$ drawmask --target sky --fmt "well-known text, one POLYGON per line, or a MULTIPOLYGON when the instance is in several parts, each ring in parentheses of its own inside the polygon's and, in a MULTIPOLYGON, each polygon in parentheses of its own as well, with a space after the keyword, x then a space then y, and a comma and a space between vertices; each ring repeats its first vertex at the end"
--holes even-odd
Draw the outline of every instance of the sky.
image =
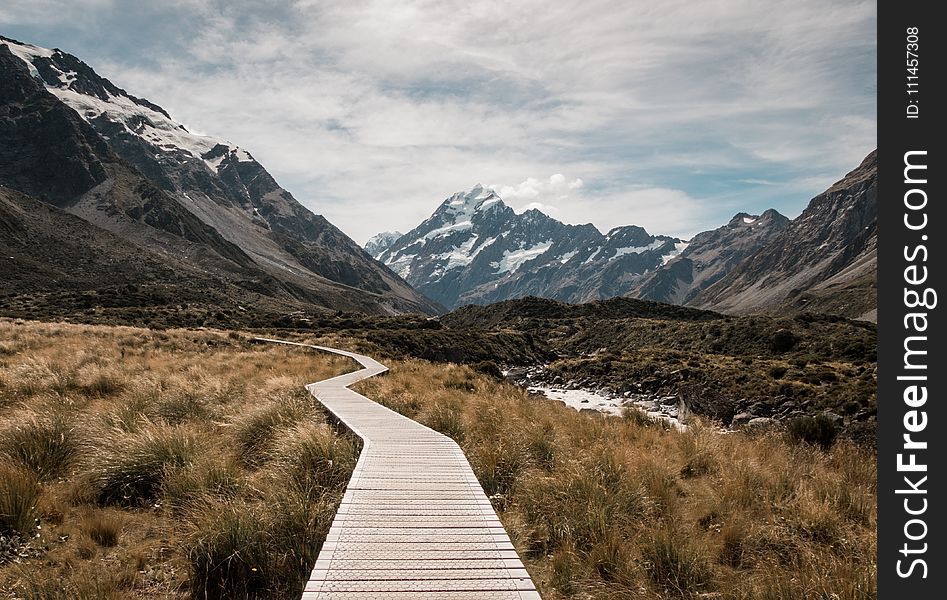
POLYGON ((535 207, 566 223, 592 223, 602 230, 633 223, 653 233, 685 237, 723 225, 738 211, 757 214, 770 207, 795 218, 813 197, 858 165, 876 145, 876 4, 874 0, 580 0, 572 1, 391 0, 287 1, 265 0, 7 0, 0 5, 0 35, 72 53, 128 92, 159 104, 192 131, 226 139, 249 151, 297 200, 328 219, 361 244, 378 231, 413 229, 450 195, 479 183, 493 188, 517 211, 535 207))

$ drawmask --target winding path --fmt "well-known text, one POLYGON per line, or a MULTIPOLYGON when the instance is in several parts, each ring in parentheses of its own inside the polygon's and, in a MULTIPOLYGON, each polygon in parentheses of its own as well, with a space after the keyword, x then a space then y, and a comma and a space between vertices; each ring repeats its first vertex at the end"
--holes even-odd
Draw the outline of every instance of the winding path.
POLYGON ((332 414, 363 440, 363 449, 301 599, 376 599, 539 600, 539 595, 496 514, 459 446, 451 439, 389 409, 347 388, 351 384, 388 371, 387 367, 366 356, 325 347, 261 338, 256 340, 311 348, 353 358, 363 369, 305 386, 332 414))

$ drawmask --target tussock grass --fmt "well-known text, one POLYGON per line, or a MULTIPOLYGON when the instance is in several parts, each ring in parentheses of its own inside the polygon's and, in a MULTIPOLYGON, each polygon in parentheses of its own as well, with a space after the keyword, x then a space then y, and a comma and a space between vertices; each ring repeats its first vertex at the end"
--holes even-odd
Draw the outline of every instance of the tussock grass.
POLYGON ((55 414, 47 418, 34 414, 22 414, 15 420, 0 425, 0 455, 5 455, 29 469, 41 480, 49 480, 66 474, 80 454, 82 443, 74 425, 67 420, 63 415, 55 414))
POLYGON ((187 557, 191 567, 191 592, 194 597, 203 598, 256 597, 266 590, 269 571, 267 547, 271 544, 267 527, 264 507, 256 505, 242 506, 210 502, 204 506, 196 508, 190 518, 192 530, 186 541, 188 552, 187 557))
POLYGON ((318 554, 321 539, 327 534, 341 494, 333 492, 327 495, 293 480, 277 477, 283 487, 279 493, 269 493, 251 502, 209 500, 194 504, 186 518, 190 530, 184 541, 191 572, 190 588, 193 597, 215 599, 243 598, 298 597, 318 554))
POLYGON ((21 568, 16 571, 17 575, 16 590, 24 597, 34 600, 121 600, 128 597, 136 578, 136 573, 129 568, 122 568, 115 572, 110 572, 104 569, 79 568, 73 571, 64 573, 62 577, 51 578, 41 571, 21 568))
POLYGON ((18 465, 5 461, 0 461, 0 533, 9 536, 23 536, 32 531, 36 514, 35 507, 40 495, 41 489, 35 476, 18 465))
POLYGON ((49 599, 205 598, 298 598, 359 453, 355 440, 329 427, 303 385, 353 369, 350 361, 293 348, 247 344, 243 336, 211 331, 154 331, 132 328, 33 323, 0 319, 0 533, 12 546, 0 549, 0 588, 14 597, 49 599), (6 559, 18 553, 20 565, 6 559))
POLYGON ((104 547, 112 547, 117 545, 121 534, 124 520, 119 513, 112 511, 95 511, 87 514, 81 521, 81 529, 89 538, 97 544, 104 547))
POLYGON ((325 423, 301 423, 277 440, 271 453, 274 471, 303 489, 327 490, 343 488, 358 461, 358 449, 355 442, 350 438, 341 437, 325 423))
POLYGON ((762 599, 831 598, 863 600, 875 597, 876 456, 872 450, 843 439, 826 446, 794 441, 781 430, 719 434, 713 424, 696 422, 685 433, 669 429, 634 411, 621 418, 590 418, 555 402, 529 396, 518 389, 463 368, 410 360, 391 363, 388 376, 358 383, 359 391, 458 440, 546 599, 691 598, 762 599), (456 384, 467 381, 472 392, 456 384))
POLYGON ((162 496, 172 510, 180 512, 186 509, 190 504, 202 501, 208 498, 222 500, 234 499, 242 488, 242 471, 236 460, 215 453, 201 457, 183 468, 167 473, 162 482, 162 496))
POLYGON ((107 441, 105 447, 94 461, 93 474, 98 503, 105 505, 137 505, 141 503, 156 500, 165 476, 171 470, 189 467, 201 449, 194 432, 182 427, 152 425, 133 435, 117 435, 107 441))
POLYGON ((642 548, 644 567, 652 581, 670 593, 686 597, 691 594, 701 591, 709 585, 712 579, 712 574, 708 560, 697 546, 690 543, 684 532, 672 532, 659 530, 642 548))
POLYGON ((259 464, 267 458, 267 452, 274 438, 282 431, 304 420, 313 418, 316 411, 311 399, 305 391, 294 390, 283 396, 271 397, 257 409, 239 417, 235 424, 235 436, 241 458, 251 465, 259 464))

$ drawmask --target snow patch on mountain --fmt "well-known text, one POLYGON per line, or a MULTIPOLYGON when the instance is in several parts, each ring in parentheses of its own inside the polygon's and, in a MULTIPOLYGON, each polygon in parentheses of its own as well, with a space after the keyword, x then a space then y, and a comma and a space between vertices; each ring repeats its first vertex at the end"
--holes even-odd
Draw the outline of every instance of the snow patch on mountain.
POLYGON ((643 246, 639 246, 618 248, 614 256, 610 260, 616 259, 627 254, 640 254, 651 250, 655 250, 664 246, 667 242, 664 240, 657 239, 650 244, 643 246))
POLYGON ((545 241, 519 250, 511 251, 504 251, 502 258, 498 261, 490 263, 497 273, 502 273, 513 272, 517 270, 525 263, 543 254, 552 247, 554 241, 550 240, 545 241))
POLYGON ((585 264, 589 264, 595 261, 596 257, 600 254, 603 249, 603 247, 597 247, 594 253, 593 253, 582 263, 585 264))
POLYGON ((406 254, 404 255, 400 255, 393 259, 385 262, 388 267, 404 279, 406 279, 411 275, 413 261, 418 257, 414 254, 406 254))
POLYGON ((35 79, 43 80, 36 68, 32 63, 32 60, 39 57, 48 58, 52 56, 54 52, 50 50, 29 44, 17 44, 10 41, 3 41, 9 48, 13 54, 26 63, 31 75, 35 79))
POLYGON ((221 164, 227 156, 227 153, 222 153, 212 158, 205 158, 204 161, 205 163, 212 171, 217 172, 221 164))
POLYGON ((471 229, 473 225, 471 219, 457 223, 452 223, 433 230, 424 235, 422 239, 427 240, 446 236, 454 233, 471 229))
POLYGON ((472 262, 477 253, 471 251, 479 239, 479 236, 474 235, 465 242, 458 246, 454 246, 450 251, 444 254, 438 255, 434 258, 441 260, 446 260, 445 269, 451 269, 462 266, 466 266, 472 262))
POLYGON ((667 264, 673 259, 681 254, 689 245, 689 241, 683 241, 675 244, 672 250, 666 254, 661 256, 661 265, 663 266, 667 264))
MULTIPOLYGON (((106 89, 100 90, 96 96, 72 89, 78 75, 75 71, 63 71, 52 61, 45 66, 54 72, 57 78, 55 82, 43 81, 46 89, 75 111, 87 122, 103 116, 113 122, 121 124, 128 133, 138 136, 164 152, 184 151, 199 160, 219 143, 231 149, 230 155, 236 160, 242 162, 255 161, 250 154, 229 142, 215 138, 191 133, 185 126, 164 114, 127 95, 117 95, 106 89)), ((34 78, 43 80, 33 61, 39 59, 53 59, 59 52, 27 44, 4 41, 13 54, 25 62, 34 78)), ((223 154, 205 162, 215 173, 227 154, 223 154)))

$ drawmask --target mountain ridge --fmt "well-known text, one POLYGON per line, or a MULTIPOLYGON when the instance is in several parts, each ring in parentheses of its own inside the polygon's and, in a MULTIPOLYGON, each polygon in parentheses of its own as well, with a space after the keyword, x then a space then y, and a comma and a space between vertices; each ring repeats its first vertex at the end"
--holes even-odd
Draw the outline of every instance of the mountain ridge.
POLYGON ((749 256, 762 247, 789 224, 790 220, 773 209, 769 209, 758 215, 752 215, 745 212, 738 213, 726 224, 715 229, 702 232, 692 237, 687 246, 681 253, 645 277, 629 295, 638 298, 687 305, 704 289, 724 276, 749 256))
POLYGON ((826 312, 853 318, 874 319, 877 272, 877 149, 868 154, 858 166, 813 199, 798 217, 768 243, 711 286, 701 292, 691 303, 695 307, 733 313, 746 313, 784 310, 826 312))
POLYGON ((810 201, 808 207, 793 220, 771 208, 757 215, 739 211, 723 226, 696 234, 688 241, 649 233, 638 225, 616 227, 603 234, 591 224, 566 225, 533 208, 518 215, 493 191, 478 185, 445 199, 428 219, 396 240, 386 236, 382 245, 373 237, 375 255, 424 292, 451 308, 535 296, 574 304, 620 296, 709 309, 728 314, 748 314, 766 312, 822 312, 849 318, 873 320, 876 261, 876 150, 855 169, 810 201))
POLYGON ((668 236, 652 236, 643 228, 633 225, 614 228, 604 235, 592 224, 572 225, 564 224, 534 208, 518 214, 492 190, 478 184, 469 190, 456 193, 444 200, 426 220, 379 251, 375 256, 421 291, 450 308, 469 303, 481 304, 518 297, 537 295, 569 302, 579 302, 619 295, 629 290, 642 274, 673 257, 683 249, 684 241, 668 236))
POLYGON ((274 293, 296 303, 316 302, 331 296, 338 301, 326 309, 355 309, 381 313, 414 312, 434 314, 442 308, 413 290, 395 274, 372 258, 327 220, 303 207, 245 150, 216 138, 192 134, 157 104, 131 95, 95 73, 93 69, 74 56, 0 37, 4 76, 0 100, 9 119, 0 139, 0 183, 59 207, 138 245, 171 253, 188 253, 188 242, 202 245, 190 258, 228 279, 275 280, 274 293))

